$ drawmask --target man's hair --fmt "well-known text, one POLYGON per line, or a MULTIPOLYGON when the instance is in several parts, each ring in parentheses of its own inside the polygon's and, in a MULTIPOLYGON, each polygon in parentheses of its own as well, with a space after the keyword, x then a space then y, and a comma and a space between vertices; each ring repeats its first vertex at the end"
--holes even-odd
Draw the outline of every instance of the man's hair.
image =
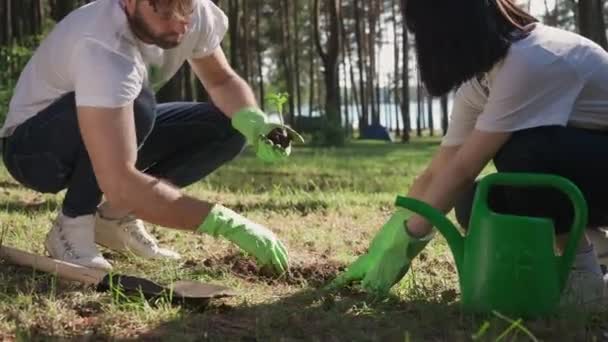
POLYGON ((539 21, 518 7, 512 0, 406 0, 406 26, 414 35, 415 45, 421 80, 430 94, 434 96, 443 95, 468 80, 490 70, 496 63, 505 57, 513 41, 522 38, 524 26, 539 21))
POLYGON ((167 10, 171 13, 180 16, 184 16, 189 15, 192 11, 194 7, 194 0, 138 0, 138 2, 145 1, 149 2, 152 7, 157 11, 160 9, 167 10))

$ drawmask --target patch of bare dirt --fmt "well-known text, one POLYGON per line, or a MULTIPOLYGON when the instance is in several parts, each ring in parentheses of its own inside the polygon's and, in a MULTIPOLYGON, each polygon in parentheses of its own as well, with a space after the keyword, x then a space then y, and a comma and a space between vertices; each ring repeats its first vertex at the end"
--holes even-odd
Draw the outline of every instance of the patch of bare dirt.
POLYGON ((212 268, 226 270, 245 280, 253 282, 264 282, 271 284, 306 285, 317 287, 326 283, 335 277, 341 272, 345 270, 346 265, 330 260, 325 260, 321 262, 314 262, 309 264, 299 263, 292 264, 288 273, 281 276, 274 276, 267 270, 258 266, 253 259, 236 254, 220 257, 214 257, 208 258, 200 262, 190 260, 185 263, 184 267, 194 268, 199 267, 212 268))

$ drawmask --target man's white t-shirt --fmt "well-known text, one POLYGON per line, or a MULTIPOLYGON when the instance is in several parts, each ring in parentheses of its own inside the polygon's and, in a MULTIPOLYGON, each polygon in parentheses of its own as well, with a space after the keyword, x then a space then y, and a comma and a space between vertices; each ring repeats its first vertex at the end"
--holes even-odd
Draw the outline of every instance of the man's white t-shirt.
POLYGON ((564 126, 569 125, 597 129, 608 129, 608 53, 595 43, 577 34, 537 23, 527 37, 513 43, 505 58, 483 77, 473 79, 463 84, 457 91, 447 132, 442 141, 443 146, 453 146, 462 144, 473 129, 489 132, 512 132, 528 128, 552 125, 564 126))
POLYGON ((209 0, 194 0, 195 8, 188 31, 178 47, 168 50, 146 44, 137 39, 130 29, 121 0, 98 0, 74 11, 57 24, 37 49, 20 76, 12 97, 6 121, 0 133, 0 137, 10 136, 17 126, 34 116, 66 93, 75 92, 76 105, 112 108, 121 107, 133 101, 147 82, 156 91, 176 73, 186 60, 208 56, 218 48, 227 30, 228 20, 223 12, 209 0))

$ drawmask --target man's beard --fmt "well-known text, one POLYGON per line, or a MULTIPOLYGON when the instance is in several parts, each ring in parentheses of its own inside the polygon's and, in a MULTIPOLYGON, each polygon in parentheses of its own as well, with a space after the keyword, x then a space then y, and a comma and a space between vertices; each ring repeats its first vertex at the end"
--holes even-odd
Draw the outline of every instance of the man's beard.
POLYGON ((179 45, 180 42, 176 40, 171 40, 168 38, 174 36, 170 34, 156 35, 151 27, 146 23, 144 19, 137 8, 133 16, 126 15, 132 31, 138 38, 144 42, 149 44, 153 44, 161 48, 166 50, 174 48, 179 45))

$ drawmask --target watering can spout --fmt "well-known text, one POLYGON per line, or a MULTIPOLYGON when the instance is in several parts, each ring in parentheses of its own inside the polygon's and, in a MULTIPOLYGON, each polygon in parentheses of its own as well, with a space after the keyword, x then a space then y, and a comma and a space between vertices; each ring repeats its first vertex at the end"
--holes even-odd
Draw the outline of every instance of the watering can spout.
POLYGON ((398 196, 395 204, 400 207, 407 209, 423 217, 427 220, 438 230, 439 230, 446 240, 453 254, 457 269, 459 274, 463 271, 462 269, 464 257, 464 237, 459 232, 457 228, 440 211, 421 201, 407 197, 398 196))

